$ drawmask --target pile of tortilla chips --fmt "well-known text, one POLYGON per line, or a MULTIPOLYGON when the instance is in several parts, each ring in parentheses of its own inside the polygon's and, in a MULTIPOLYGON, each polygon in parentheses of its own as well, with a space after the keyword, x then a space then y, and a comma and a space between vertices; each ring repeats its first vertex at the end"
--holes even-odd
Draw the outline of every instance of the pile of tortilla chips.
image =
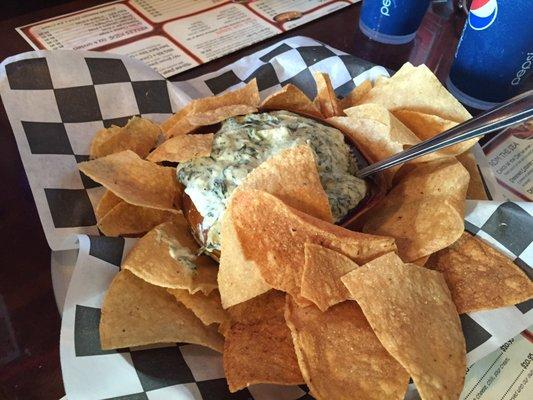
POLYGON ((466 110, 449 94, 426 67, 406 64, 392 77, 363 83, 342 100, 337 99, 327 74, 316 73, 317 96, 313 101, 291 84, 261 102, 255 80, 233 92, 192 102, 159 126, 140 118, 133 118, 127 125, 98 132, 91 147, 91 161, 79 164, 82 172, 107 188, 96 210, 99 228, 105 235, 144 235, 127 256, 109 288, 102 309, 100 332, 102 348, 109 349, 160 343, 188 342, 203 345, 223 353, 223 365, 231 392, 259 383, 286 385, 307 384, 316 399, 403 399, 411 377, 423 399, 458 399, 462 390, 465 371, 465 343, 458 314, 514 304, 533 297, 533 285, 527 276, 506 257, 463 230, 465 199, 472 193, 483 194, 468 150, 475 142, 465 142, 385 172, 387 194, 359 217, 362 233, 334 225, 326 193, 321 185, 313 151, 306 144, 282 151, 251 172, 230 198, 222 222, 220 264, 202 253, 181 210, 183 188, 176 181, 174 164, 210 154, 214 133, 198 133, 198 128, 215 124, 227 118, 261 110, 284 109, 321 119, 343 131, 371 162, 384 159, 471 117, 466 110))

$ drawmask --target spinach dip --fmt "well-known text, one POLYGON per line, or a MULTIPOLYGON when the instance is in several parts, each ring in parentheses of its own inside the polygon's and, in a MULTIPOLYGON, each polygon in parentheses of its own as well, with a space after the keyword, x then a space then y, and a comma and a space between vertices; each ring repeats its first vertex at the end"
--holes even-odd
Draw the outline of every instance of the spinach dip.
POLYGON ((311 119, 286 111, 273 112, 252 114, 230 118, 224 121, 221 127, 215 134, 210 157, 198 158, 178 165, 177 172, 178 179, 185 187, 185 193, 190 197, 196 208, 203 218, 202 229, 208 233, 205 247, 208 251, 219 250, 220 221, 227 201, 234 190, 253 169, 282 150, 299 145, 306 144, 312 148, 316 156, 318 170, 323 187, 328 196, 334 220, 339 221, 362 200, 366 193, 365 181, 354 176, 356 169, 355 158, 340 131, 311 119))

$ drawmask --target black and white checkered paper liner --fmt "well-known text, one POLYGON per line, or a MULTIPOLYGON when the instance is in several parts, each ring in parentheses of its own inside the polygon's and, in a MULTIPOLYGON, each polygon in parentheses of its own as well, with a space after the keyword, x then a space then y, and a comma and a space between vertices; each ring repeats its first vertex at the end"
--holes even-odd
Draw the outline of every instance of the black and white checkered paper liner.
MULTIPOLYGON (((193 98, 219 93, 238 87, 256 77, 263 98, 287 83, 294 83, 312 97, 315 93, 312 71, 328 71, 338 95, 344 95, 363 80, 387 74, 386 70, 305 37, 295 37, 280 42, 213 73, 185 82, 170 83, 141 63, 125 57, 91 52, 31 52, 7 59, 0 65, 0 92, 10 121, 50 247, 55 250, 79 247, 79 255, 65 302, 61 335, 61 359, 65 387, 69 399, 103 399, 115 397, 133 399, 288 399, 310 398, 305 387, 282 388, 269 385, 261 385, 230 395, 227 390, 219 355, 202 347, 184 344, 163 348, 125 349, 121 351, 100 351, 98 324, 103 297, 124 256, 134 243, 134 239, 98 237, 93 208, 103 193, 103 188, 77 172, 76 164, 87 159, 90 141, 95 131, 105 126, 124 123, 131 115, 142 115, 159 122, 193 98)), ((528 203, 469 202, 465 222, 467 229, 504 252, 531 276, 533 261, 533 206, 528 203)), ((477 361, 533 323, 532 301, 515 306, 465 315, 461 318, 467 343, 469 364, 477 361)))

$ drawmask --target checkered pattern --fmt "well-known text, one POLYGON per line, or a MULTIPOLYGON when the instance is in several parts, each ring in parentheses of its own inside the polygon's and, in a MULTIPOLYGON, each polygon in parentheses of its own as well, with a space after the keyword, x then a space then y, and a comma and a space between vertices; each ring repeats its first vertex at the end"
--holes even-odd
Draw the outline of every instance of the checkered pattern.
MULTIPOLYGON (((505 254, 532 279, 533 275, 533 203, 473 201, 467 201, 467 208, 465 220, 465 229, 471 233, 505 254)), ((470 360, 475 361, 495 350, 495 343, 501 344, 522 330, 528 329, 533 323, 533 299, 514 306, 494 310, 477 312, 461 316, 470 360), (511 323, 501 323, 507 321, 511 323)))
POLYGON ((339 96, 344 96, 365 79, 374 79, 380 75, 389 76, 388 71, 384 68, 370 63, 305 37, 295 37, 283 41, 242 59, 215 72, 191 80, 175 83, 176 88, 183 92, 188 93, 193 97, 199 97, 222 93, 227 90, 231 90, 255 78, 257 79, 259 89, 263 98, 289 83, 296 85, 310 97, 314 98, 316 94, 316 88, 312 76, 313 72, 320 71, 328 72, 332 80, 333 86, 339 96))
MULTIPOLYGON (((90 389, 96 398, 145 399, 175 398, 180 399, 312 399, 305 386, 280 388, 266 385, 261 385, 230 394, 227 389, 220 356, 211 350, 194 345, 182 344, 161 348, 123 349, 116 351, 101 351, 98 329, 101 303, 110 281, 118 271, 120 263, 137 239, 112 238, 97 236, 88 237, 82 236, 80 240, 80 253, 65 305, 62 330, 62 362, 65 384, 69 398, 82 398, 90 389), (103 371, 124 382, 124 392, 117 393, 116 385, 105 385, 101 382, 103 371), (99 372, 87 369, 89 365, 99 372), (79 371, 84 372, 80 378, 79 371)), ((469 201, 465 222, 467 230, 504 252, 531 276, 533 259, 533 205, 525 203, 469 201)), ((461 315, 461 321, 466 340, 469 364, 479 360, 528 327, 533 323, 532 301, 530 301, 515 306, 461 315)))
POLYGON ((234 394, 229 393, 223 371, 221 356, 212 350, 200 346, 185 344, 163 347, 147 347, 106 351, 101 350, 98 326, 100 319, 103 296, 114 275, 118 272, 121 261, 135 243, 137 239, 110 238, 101 236, 79 236, 80 252, 65 304, 61 340, 61 358, 65 387, 69 399, 89 398, 100 399, 116 398, 125 399, 241 399, 268 399, 277 398, 291 400, 307 398, 307 387, 291 387, 284 390, 267 385, 246 389, 234 394))
POLYGON ((133 115, 139 115, 160 122, 181 105, 171 99, 170 86, 165 79, 142 64, 126 58, 119 58, 103 54, 64 51, 66 52, 34 52, 6 60, 0 70, 2 99, 9 117, 48 241, 53 250, 73 248, 76 234, 98 234, 93 208, 103 193, 102 187, 78 172, 77 164, 88 159, 90 141, 96 131, 113 124, 122 125, 133 115))
POLYGON ((0 71, 2 99, 10 120, 48 242, 53 250, 73 248, 76 234, 98 235, 94 208, 103 194, 102 187, 78 172, 77 163, 87 160, 91 138, 97 130, 114 125, 124 125, 131 116, 138 115, 160 122, 192 98, 217 94, 244 84, 255 77, 263 97, 287 83, 294 83, 312 97, 316 95, 311 72, 321 70, 331 73, 334 86, 340 95, 344 95, 364 79, 387 74, 386 70, 306 38, 299 37, 287 40, 246 58, 215 73, 186 82, 179 82, 174 86, 145 65, 124 56, 85 52, 60 51, 56 52, 31 52, 5 60, 0 71))
MULTIPOLYGON (((198 346, 182 344, 164 348, 125 349, 118 351, 101 351, 98 327, 103 297, 124 256, 136 240, 97 236, 93 208, 102 194, 102 188, 77 171, 76 164, 87 159, 90 140, 95 131, 111 124, 124 124, 128 117, 139 114, 160 121, 192 98, 221 93, 256 78, 263 98, 287 83, 295 83, 311 97, 315 94, 312 71, 328 71, 338 95, 344 95, 363 80, 387 74, 385 70, 307 38, 297 37, 283 41, 213 73, 188 81, 169 84, 149 68, 127 58, 96 53, 54 52, 34 52, 6 60, 0 68, 0 89, 49 243, 53 249, 72 248, 79 243, 80 251, 65 303, 61 337, 61 360, 65 387, 69 399, 272 399, 311 399, 305 386, 283 388, 261 385, 232 395, 228 393, 219 355, 198 346)), ((465 223, 468 230, 503 251, 531 276, 533 261, 533 206, 522 203, 469 202, 465 223)), ((528 302, 515 306, 461 316, 467 344, 469 363, 478 360, 533 323, 532 303, 528 302)))

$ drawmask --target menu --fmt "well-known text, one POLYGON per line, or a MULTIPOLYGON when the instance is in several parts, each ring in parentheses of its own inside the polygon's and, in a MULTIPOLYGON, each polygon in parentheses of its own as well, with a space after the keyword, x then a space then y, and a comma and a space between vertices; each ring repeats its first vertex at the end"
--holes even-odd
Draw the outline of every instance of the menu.
POLYGON ((522 201, 533 202, 533 122, 528 122, 523 124, 507 129, 494 136, 485 139, 481 142, 482 152, 495 180, 493 184, 498 187, 496 192, 502 195, 498 200, 522 201))
POLYGON ((128 55, 144 62, 166 77, 173 75, 281 33, 345 7, 361 0, 151 0, 121 0, 19 27, 17 31, 36 49, 49 49, 95 50, 128 55))

